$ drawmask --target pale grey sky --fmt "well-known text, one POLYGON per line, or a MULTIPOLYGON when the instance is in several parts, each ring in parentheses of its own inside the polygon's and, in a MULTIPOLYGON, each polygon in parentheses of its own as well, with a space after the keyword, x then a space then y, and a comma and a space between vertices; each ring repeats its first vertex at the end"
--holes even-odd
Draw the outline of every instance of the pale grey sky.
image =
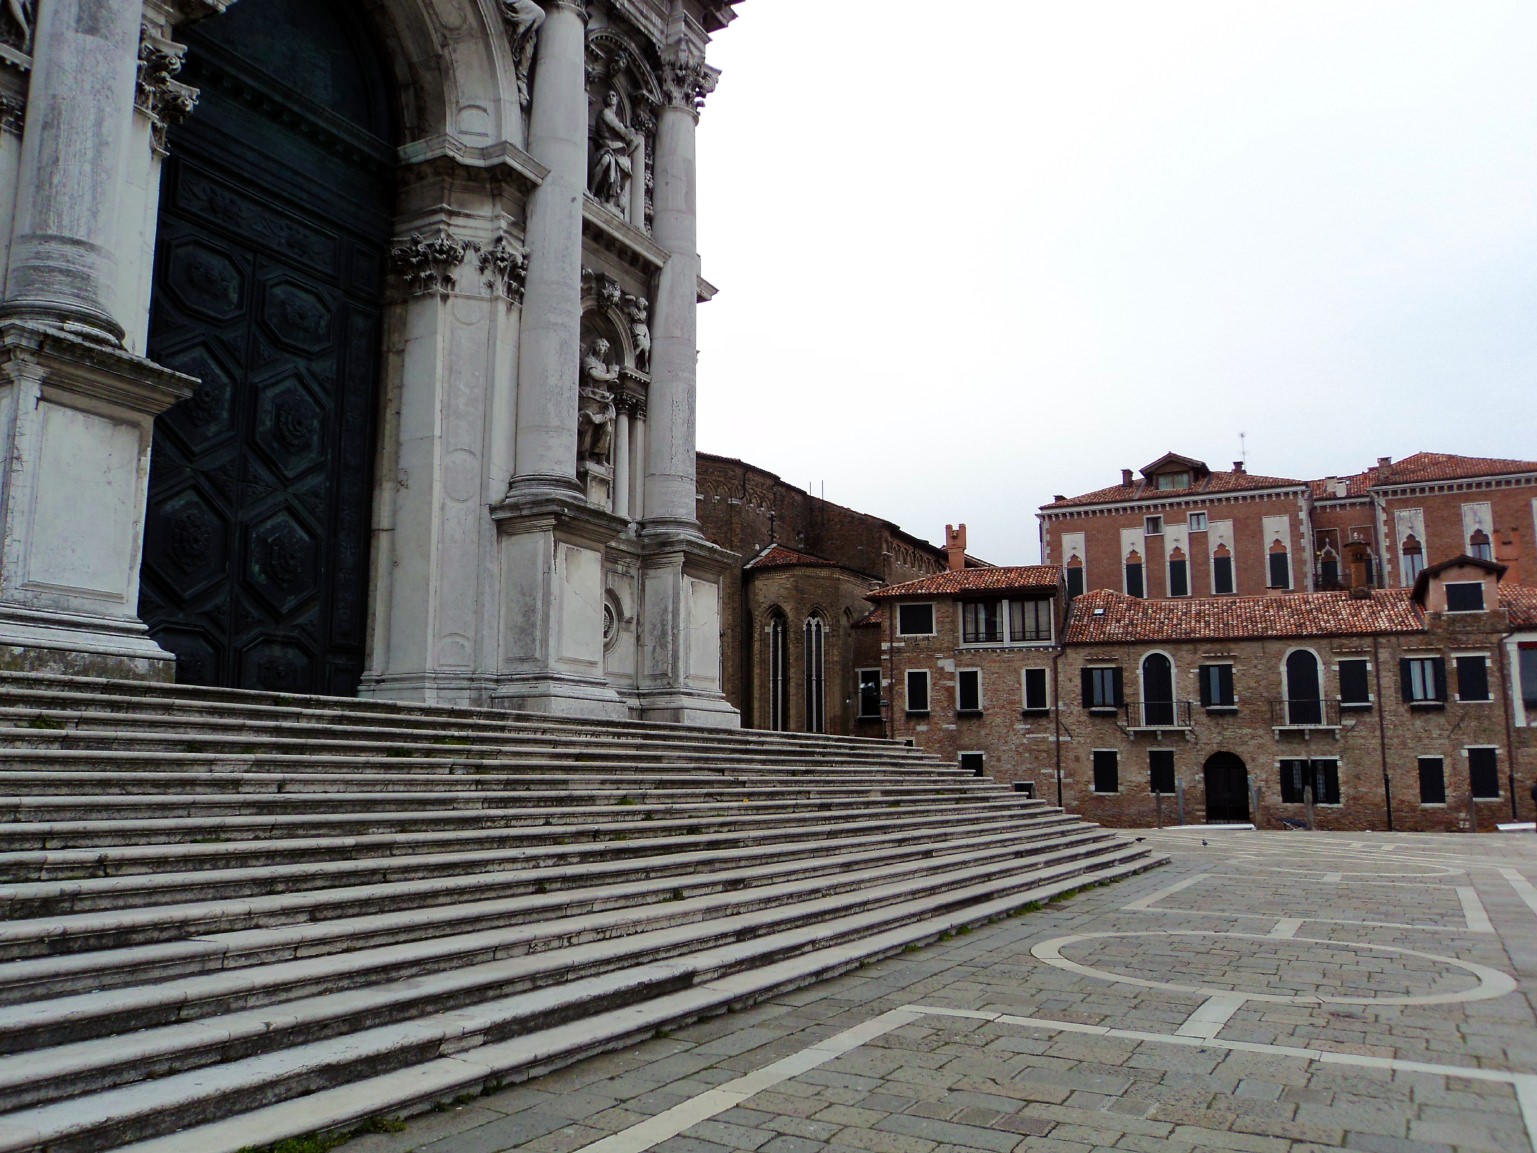
POLYGON ((1246 432, 1250 471, 1303 478, 1353 470, 1424 449, 1537 460, 1537 3, 1526 0, 1015 0, 953 4, 897 0, 746 0, 711 54, 726 76, 705 110, 700 134, 701 252, 721 296, 701 310, 699 447, 744 459, 936 542, 947 522, 966 521, 973 553, 1002 564, 1037 561, 1036 508, 1054 495, 1100 488, 1172 449, 1228 468, 1246 432))

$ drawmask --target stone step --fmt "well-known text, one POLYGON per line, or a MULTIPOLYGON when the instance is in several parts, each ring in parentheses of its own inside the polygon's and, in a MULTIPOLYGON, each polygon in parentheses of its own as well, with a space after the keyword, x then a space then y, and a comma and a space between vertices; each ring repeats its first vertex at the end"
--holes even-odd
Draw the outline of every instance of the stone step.
MULTIPOLYGON (((167 1047, 195 1061, 187 1046, 240 1051, 242 1038, 257 1040, 263 1015, 272 1027, 259 1034, 268 1043, 304 1035, 305 1025, 325 1029, 306 1015, 353 1014, 361 1029, 234 1057, 213 1068, 171 1071, 152 1080, 14 1112, 7 1119, 11 1134, 0 1134, 0 1150, 42 1150, 65 1153, 143 1138, 240 1109, 258 1108, 288 1098, 493 1044, 747 971, 802 957, 801 973, 821 968, 807 956, 922 922, 944 919, 989 903, 1009 903, 1046 885, 1143 866, 1147 859, 1132 848, 1086 872, 1085 862, 975 881, 934 894, 892 896, 890 903, 850 908, 829 897, 810 902, 784 924, 767 926, 758 912, 707 924, 706 938, 683 927, 626 937, 625 944, 666 951, 666 939, 679 951, 662 960, 638 961, 587 977, 587 964, 604 964, 604 946, 574 946, 568 956, 539 955, 445 973, 437 981, 417 980, 370 985, 356 996, 334 995, 288 1005, 292 1015, 278 1022, 275 1014, 243 1014, 173 1027, 181 1040, 153 1030, 114 1040, 112 1051, 142 1069, 165 1068, 167 1047), (442 1006, 398 1021, 369 1025, 369 1020, 402 1000, 442 1006), (560 985, 518 989, 530 980, 527 968, 560 963, 560 972, 574 976, 560 985)), ((45 1051, 28 1054, 36 1071, 88 1084, 93 1065, 45 1051)))
POLYGON ((311 892, 301 902, 276 894, 233 916, 224 903, 163 906, 159 922, 138 917, 140 930, 161 929, 158 939, 111 916, 89 915, 38 922, 12 921, 5 928, 13 941, 32 937, 47 946, 26 957, 0 962, 0 1005, 121 986, 139 979, 157 979, 422 939, 439 934, 465 933, 629 906, 694 899, 760 884, 831 877, 834 886, 861 870, 918 866, 926 869, 964 853, 974 863, 1056 853, 1105 849, 1112 835, 1080 824, 1027 836, 1014 832, 953 838, 942 846, 878 843, 842 853, 670 854, 663 867, 641 875, 608 861, 559 869, 553 879, 549 868, 510 874, 497 890, 472 891, 381 886, 364 895, 352 890, 311 892))
POLYGON ((617 846, 640 837, 650 841, 662 835, 704 836, 792 829, 807 837, 815 828, 877 822, 886 832, 914 826, 931 834, 947 826, 985 822, 1007 828, 1054 817, 1044 807, 1025 809, 1002 800, 938 804, 919 814, 891 802, 849 802, 840 806, 800 805, 677 806, 675 810, 637 806, 547 808, 528 810, 452 810, 439 813, 366 813, 192 817, 0 825, 0 881, 23 883, 123 876, 175 865, 182 871, 270 864, 420 855, 438 851, 492 851, 529 846, 555 848, 596 841, 617 846))
MULTIPOLYGON (((906 834, 850 835, 732 847, 707 838, 657 840, 645 848, 648 856, 616 855, 600 845, 572 846, 556 851, 532 850, 503 854, 499 869, 472 872, 446 867, 421 878, 359 881, 356 874, 345 875, 341 887, 285 888, 286 876, 276 876, 272 888, 234 900, 217 895, 208 901, 192 898, 201 874, 185 875, 165 903, 134 903, 131 899, 91 912, 64 912, 0 921, 0 960, 8 961, 41 956, 88 955, 89 951, 141 946, 248 929, 291 925, 412 910, 427 919, 446 906, 504 899, 526 899, 588 885, 614 883, 634 878, 687 880, 713 866, 768 868, 789 861, 806 870, 836 871, 863 853, 880 853, 891 859, 934 852, 937 842, 931 832, 917 831, 906 834)), ((1039 822, 1029 828, 972 826, 951 836, 961 844, 974 837, 990 843, 998 837, 1022 844, 1079 830, 1085 836, 1109 844, 1111 834, 1065 817, 1051 823, 1039 822)))
MULTIPOLYGON (((507 831, 501 841, 506 847, 492 850, 402 855, 254 866, 245 864, 194 873, 161 871, 7 885, 6 907, 11 918, 51 916, 184 900, 190 892, 201 898, 230 900, 259 895, 277 887, 289 891, 473 874, 526 865, 531 853, 561 856, 578 841, 593 846, 588 859, 603 857, 629 859, 644 867, 649 856, 708 845, 714 849, 826 839, 831 833, 843 839, 861 834, 939 839, 958 824, 949 813, 859 820, 832 819, 814 824, 785 825, 771 820, 755 827, 745 818, 730 830, 700 833, 665 827, 666 822, 636 822, 636 837, 621 840, 615 827, 569 825, 507 831)), ((1009 830, 1019 823, 1010 816, 989 821, 964 821, 965 828, 1009 830)), ((168 864, 174 866, 175 855, 168 855, 168 864)))

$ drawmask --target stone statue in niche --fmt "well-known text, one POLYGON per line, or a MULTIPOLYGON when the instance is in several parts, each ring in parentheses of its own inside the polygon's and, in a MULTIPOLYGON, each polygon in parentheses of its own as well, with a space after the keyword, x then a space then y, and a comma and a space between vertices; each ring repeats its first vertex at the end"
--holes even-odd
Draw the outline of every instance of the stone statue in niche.
POLYGON ((517 87, 521 106, 527 108, 530 103, 530 89, 533 59, 539 31, 547 17, 546 11, 534 0, 503 0, 505 17, 511 33, 517 87))
POLYGON ((578 460, 585 464, 607 466, 612 450, 616 409, 612 387, 619 379, 618 367, 609 364, 607 359, 611 346, 608 340, 598 336, 593 342, 583 362, 578 419, 578 460))
POLYGON ((5 0, 0 11, 5 19, 0 22, 0 41, 25 53, 31 53, 33 0, 5 0))
POLYGON ((649 301, 643 297, 626 296, 624 302, 631 321, 631 330, 635 353, 635 366, 637 370, 649 373, 650 369, 651 341, 651 334, 649 326, 649 301))
POLYGON ((641 143, 641 134, 628 126, 621 114, 618 93, 610 89, 593 129, 592 142, 592 159, 589 188, 595 198, 626 215, 629 205, 629 192, 633 169, 630 152, 641 143))

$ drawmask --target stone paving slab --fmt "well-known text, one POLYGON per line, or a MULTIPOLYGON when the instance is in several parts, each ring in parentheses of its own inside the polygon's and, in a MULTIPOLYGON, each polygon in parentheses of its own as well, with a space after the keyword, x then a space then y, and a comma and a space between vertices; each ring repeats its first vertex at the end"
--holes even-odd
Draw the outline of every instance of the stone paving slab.
POLYGON ((1537 1108, 1537 837, 1210 832, 1182 830, 1146 834, 1173 865, 881 961, 839 978, 407 1122, 404 1131, 357 1138, 346 1153, 732 1153, 949 1153, 1204 1153, 1532 1153, 1537 1108))

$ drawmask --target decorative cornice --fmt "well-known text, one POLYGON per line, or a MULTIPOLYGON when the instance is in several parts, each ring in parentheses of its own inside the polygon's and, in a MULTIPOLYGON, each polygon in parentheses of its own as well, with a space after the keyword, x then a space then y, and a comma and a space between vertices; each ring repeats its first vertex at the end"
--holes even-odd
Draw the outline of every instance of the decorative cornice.
POLYGON ((154 34, 148 26, 142 29, 137 78, 136 106, 150 118, 152 147, 161 155, 167 154, 167 131, 169 127, 184 122, 197 106, 199 90, 175 79, 182 69, 186 47, 154 34))
POLYGON ((434 292, 445 296, 455 291, 458 270, 468 252, 477 245, 457 239, 445 228, 440 228, 435 236, 429 239, 413 232, 406 242, 391 249, 391 261, 412 295, 422 295, 434 292))

